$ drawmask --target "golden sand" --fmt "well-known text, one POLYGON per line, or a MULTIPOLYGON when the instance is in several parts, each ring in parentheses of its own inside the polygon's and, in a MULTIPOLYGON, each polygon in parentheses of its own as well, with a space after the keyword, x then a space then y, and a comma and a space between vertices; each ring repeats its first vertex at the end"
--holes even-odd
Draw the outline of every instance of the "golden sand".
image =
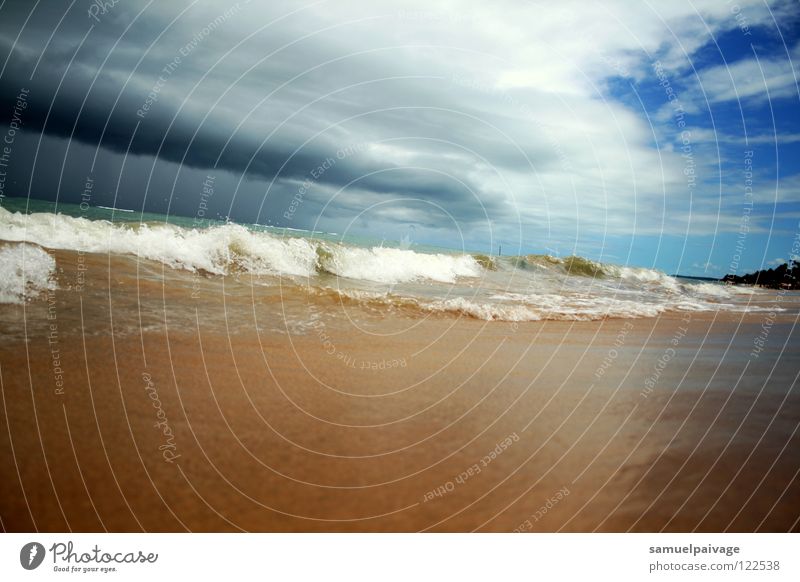
POLYGON ((772 326, 764 351, 752 358, 753 341, 763 328, 764 314, 670 314, 658 318, 580 322, 488 322, 453 316, 412 317, 403 312, 349 304, 284 287, 256 285, 246 278, 214 280, 127 258, 57 253, 60 290, 22 306, 0 305, 2 404, 0 424, 0 518, 6 531, 664 531, 797 531, 800 512, 799 400, 795 386, 800 360, 794 315, 781 315, 772 326))

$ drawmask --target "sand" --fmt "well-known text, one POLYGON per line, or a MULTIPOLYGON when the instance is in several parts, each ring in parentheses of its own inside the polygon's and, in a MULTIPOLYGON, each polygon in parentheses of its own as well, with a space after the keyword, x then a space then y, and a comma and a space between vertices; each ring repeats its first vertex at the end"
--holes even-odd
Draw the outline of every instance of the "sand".
POLYGON ((763 350, 752 355, 768 314, 672 313, 655 318, 511 323, 445 315, 422 317, 312 296, 291 287, 260 286, 243 276, 220 281, 129 258, 58 252, 59 290, 23 305, 0 305, 2 400, 0 421, 0 518, 5 531, 797 531, 800 517, 799 399, 795 385, 800 366, 795 312, 781 312, 769 326, 763 350))

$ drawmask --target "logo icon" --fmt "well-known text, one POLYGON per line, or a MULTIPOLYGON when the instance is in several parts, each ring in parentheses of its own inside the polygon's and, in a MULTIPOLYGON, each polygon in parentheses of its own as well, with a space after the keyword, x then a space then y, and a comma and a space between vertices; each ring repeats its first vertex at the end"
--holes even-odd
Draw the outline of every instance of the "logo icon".
POLYGON ((35 542, 29 542, 23 546, 20 552, 20 562, 23 568, 27 570, 33 570, 40 566, 45 557, 45 549, 42 544, 35 542))

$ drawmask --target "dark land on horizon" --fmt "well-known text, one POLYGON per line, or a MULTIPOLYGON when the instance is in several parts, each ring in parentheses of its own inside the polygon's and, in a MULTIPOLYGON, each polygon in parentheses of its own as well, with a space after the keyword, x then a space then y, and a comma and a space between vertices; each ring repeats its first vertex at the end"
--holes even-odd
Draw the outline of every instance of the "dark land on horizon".
POLYGON ((777 267, 758 271, 741 276, 729 274, 725 275, 721 280, 728 283, 737 284, 755 285, 768 288, 777 289, 790 289, 795 290, 800 289, 800 261, 793 259, 791 268, 787 262, 777 267))

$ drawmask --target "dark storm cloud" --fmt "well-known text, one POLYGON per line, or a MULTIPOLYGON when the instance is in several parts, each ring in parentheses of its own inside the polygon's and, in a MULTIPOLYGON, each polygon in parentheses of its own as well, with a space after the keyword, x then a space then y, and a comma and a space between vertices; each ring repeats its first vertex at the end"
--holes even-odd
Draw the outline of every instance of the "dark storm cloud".
MULTIPOLYGON (((652 8, 614 0, 591 4, 566 2, 558 12, 520 2, 416 2, 321 1, 304 4, 293 1, 248 2, 119 0, 89 14, 91 0, 68 3, 4 1, 0 14, 0 123, 9 123, 20 89, 30 90, 12 170, 21 193, 73 200, 89 173, 103 180, 102 195, 115 197, 120 205, 193 215, 205 174, 219 176, 214 210, 222 216, 304 227, 325 219, 327 228, 339 228, 368 207, 373 229, 384 229, 394 220, 452 228, 452 220, 478 232, 493 224, 514 233, 544 240, 552 229, 575 233, 686 231, 687 208, 712 216, 714 200, 700 192, 689 201, 679 153, 654 147, 651 119, 609 96, 605 80, 625 69, 640 79, 652 74, 648 55, 658 55, 676 82, 689 69, 686 57, 702 46, 709 31, 730 30, 737 26, 726 5, 715 0, 671 4, 655 16, 652 8)), ((761 0, 740 0, 753 26, 770 21, 771 13, 761 0)))
MULTIPOLYGON (((56 30, 60 11, 45 7, 35 10, 15 45, 14 40, 31 8, 27 2, 6 3, 0 28, 0 58, 7 61, 0 90, 0 122, 7 122, 20 88, 30 89, 24 127, 121 153, 150 156, 196 169, 214 168, 274 182, 272 194, 293 194, 285 185, 287 179, 305 179, 327 159, 336 162, 312 181, 317 185, 335 188, 354 182, 360 190, 393 197, 404 196, 438 200, 461 220, 482 219, 485 206, 497 214, 508 214, 503 200, 487 199, 476 205, 482 188, 468 177, 442 163, 442 156, 474 131, 491 134, 490 128, 457 112, 438 111, 448 105, 440 96, 433 99, 427 85, 406 75, 402 81, 381 79, 404 71, 386 71, 381 56, 356 56, 315 69, 319 64, 346 54, 323 38, 315 43, 304 43, 261 60, 275 50, 294 41, 300 32, 289 27, 258 34, 246 45, 225 56, 240 39, 236 31, 256 29, 246 23, 248 6, 222 8, 209 6, 190 18, 194 9, 170 25, 170 21, 188 5, 152 8, 135 17, 145 3, 126 1, 111 7, 98 23, 83 10, 71 10, 56 30), (408 138, 404 146, 412 157, 404 162, 363 150, 364 142, 408 138), (41 59, 41 46, 52 33, 54 37, 41 59), (300 78, 280 87, 299 74, 300 78)), ((497 137, 484 143, 484 154, 495 157, 492 163, 519 162, 520 154, 497 137)))

